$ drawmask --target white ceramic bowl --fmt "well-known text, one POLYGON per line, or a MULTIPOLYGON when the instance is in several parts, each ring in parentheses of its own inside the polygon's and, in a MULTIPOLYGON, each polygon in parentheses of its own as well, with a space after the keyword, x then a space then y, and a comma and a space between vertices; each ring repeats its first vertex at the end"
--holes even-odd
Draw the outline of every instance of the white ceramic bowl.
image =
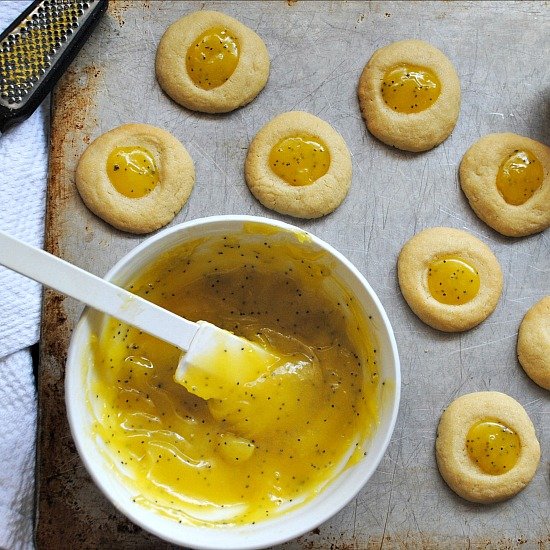
POLYGON ((385 386, 388 390, 380 404, 380 419, 377 431, 367 443, 368 454, 359 463, 346 469, 317 496, 298 508, 272 519, 248 525, 212 528, 182 525, 132 501, 132 492, 102 454, 91 429, 93 418, 87 392, 90 335, 97 329, 99 314, 89 309, 85 310, 74 332, 69 350, 66 371, 66 402, 69 422, 77 448, 85 465, 95 482, 111 502, 132 521, 148 531, 167 541, 188 547, 203 549, 244 549, 263 548, 287 541, 306 533, 328 519, 354 498, 373 474, 389 443, 397 416, 400 393, 400 369, 397 349, 391 326, 384 310, 374 291, 356 268, 343 256, 332 247, 313 235, 283 222, 251 216, 217 216, 190 221, 167 229, 149 238, 118 262, 105 277, 122 287, 161 254, 183 242, 211 235, 232 234, 244 234, 243 225, 251 222, 290 232, 295 243, 296 234, 305 234, 304 245, 327 252, 330 258, 332 272, 361 305, 369 321, 379 349, 380 379, 388 382, 385 386))

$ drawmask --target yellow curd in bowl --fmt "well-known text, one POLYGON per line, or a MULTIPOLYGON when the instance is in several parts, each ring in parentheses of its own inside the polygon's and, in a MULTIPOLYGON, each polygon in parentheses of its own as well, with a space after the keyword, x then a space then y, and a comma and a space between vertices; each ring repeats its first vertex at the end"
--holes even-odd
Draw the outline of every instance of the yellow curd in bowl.
POLYGON ((189 319, 203 319, 263 345, 277 349, 283 360, 272 370, 250 382, 236 383, 218 398, 201 399, 173 380, 181 351, 111 318, 106 321, 100 334, 92 339, 89 399, 95 420, 92 429, 105 455, 134 490, 133 500, 186 524, 209 526, 251 523, 276 516, 315 497, 340 471, 360 460, 377 425, 380 390, 376 344, 369 332, 368 321, 351 295, 331 275, 328 253, 310 250, 297 240, 294 244, 259 234, 241 238, 228 235, 195 240, 162 255, 127 286, 131 291, 189 319))

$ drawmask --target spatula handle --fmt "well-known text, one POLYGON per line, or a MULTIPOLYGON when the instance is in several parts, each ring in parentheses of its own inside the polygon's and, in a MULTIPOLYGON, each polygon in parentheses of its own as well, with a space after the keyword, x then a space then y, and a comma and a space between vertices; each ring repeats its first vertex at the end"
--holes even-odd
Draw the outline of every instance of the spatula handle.
POLYGON ((198 329, 198 325, 160 307, 113 284, 38 248, 32 247, 0 230, 0 264, 61 293, 76 299, 95 309, 108 314, 184 350, 188 350, 191 340, 198 329))

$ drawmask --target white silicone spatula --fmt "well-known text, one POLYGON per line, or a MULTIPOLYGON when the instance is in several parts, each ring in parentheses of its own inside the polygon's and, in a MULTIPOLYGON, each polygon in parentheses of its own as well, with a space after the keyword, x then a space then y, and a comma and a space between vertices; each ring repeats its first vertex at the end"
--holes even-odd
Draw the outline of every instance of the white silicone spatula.
MULTIPOLYGON (((205 387, 188 387, 186 375, 193 367, 194 381, 201 372, 220 378, 226 383, 233 380, 250 381, 267 371, 279 359, 259 345, 242 338, 205 321, 192 322, 40 249, 33 247, 5 233, 0 230, 0 264, 55 290, 74 298, 99 311, 103 312, 177 347, 186 353, 181 355, 175 376, 176 380, 201 397, 206 398, 213 397, 205 387)), ((219 381, 217 389, 221 390, 219 381)))

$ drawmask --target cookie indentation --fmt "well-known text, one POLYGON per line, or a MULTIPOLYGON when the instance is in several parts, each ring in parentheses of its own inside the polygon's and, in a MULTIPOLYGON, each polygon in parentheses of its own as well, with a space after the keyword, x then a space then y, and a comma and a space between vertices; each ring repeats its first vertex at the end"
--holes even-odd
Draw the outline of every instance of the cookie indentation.
POLYGON ((155 69, 157 80, 162 89, 176 102, 191 110, 208 113, 225 113, 246 105, 256 97, 265 86, 269 75, 270 63, 268 50, 262 38, 251 29, 237 20, 223 13, 209 10, 200 10, 191 13, 172 23, 166 30, 161 38, 156 52, 155 69))
POLYGON ((194 186, 195 176, 194 164, 183 144, 165 130, 146 124, 125 124, 106 132, 95 139, 84 151, 76 168, 75 181, 79 194, 89 210, 117 229, 138 234, 153 232, 169 223, 181 209, 189 197, 194 186))
POLYGON ((441 85, 438 78, 434 72, 426 68, 415 65, 407 65, 403 64, 390 69, 385 73, 381 90, 384 101, 391 109, 401 113, 416 113, 424 110, 430 107, 439 96, 441 91, 441 85))
POLYGON ((431 295, 439 302, 443 304, 454 305, 458 305, 466 303, 472 300, 478 294, 480 283, 479 274, 475 268, 463 259, 459 257, 445 256, 445 257, 433 260, 429 265, 428 270, 428 285, 431 295))
POLYGON ((479 503, 491 503, 505 500, 519 493, 533 479, 540 461, 540 447, 533 424, 526 411, 515 399, 503 393, 491 391, 483 391, 463 395, 455 399, 442 413, 437 430, 435 449, 438 468, 444 480, 453 491, 466 500, 479 503))
POLYGON ((463 156, 460 166, 460 185, 474 212, 481 220, 501 234, 512 237, 522 237, 542 231, 550 227, 550 147, 527 137, 511 133, 496 133, 484 136, 472 145, 463 156))
POLYGON ((107 159, 107 174, 114 188, 120 193, 131 198, 139 198, 144 196, 152 191, 159 182, 158 172, 153 155, 147 149, 137 146, 130 146, 128 147, 117 147, 110 153, 107 159))
POLYGON ((469 456, 474 463, 485 473, 493 475, 501 475, 511 470, 517 462, 521 447, 519 436, 510 428, 501 422, 494 420, 483 420, 473 425, 468 432, 466 442, 469 456))
POLYGON ((302 135, 282 139, 271 149, 269 160, 270 166, 274 173, 291 185, 298 186, 308 185, 314 182, 327 173, 330 165, 330 153, 326 144, 319 138, 312 136, 302 135))
POLYGON ((451 133, 458 119, 461 97, 460 82, 454 66, 444 53, 429 43, 419 40, 404 40, 389 44, 375 51, 365 66, 359 80, 358 93, 361 111, 369 132, 384 143, 403 150, 416 152, 427 151, 444 141, 451 133))
POLYGON ((513 205, 522 205, 533 196, 533 195, 542 184, 544 174, 542 166, 540 162, 534 154, 528 150, 516 150, 507 158, 505 158, 499 168, 496 179, 496 184, 499 192, 507 203, 513 205))
POLYGON ((188 50, 186 58, 186 67, 192 81, 201 88, 207 90, 220 86, 228 80, 235 70, 239 59, 238 39, 226 28, 222 26, 217 26, 207 30, 195 39, 188 50))
POLYGON ((316 218, 329 214, 337 208, 345 198, 351 185, 352 169, 351 156, 343 138, 329 123, 309 113, 300 111, 293 111, 280 114, 263 126, 258 132, 250 144, 245 163, 245 172, 246 182, 251 192, 264 206, 280 213, 302 218, 316 218))
POLYGON ((413 236, 402 248, 397 262, 399 285, 404 298, 412 310, 423 322, 436 329, 447 332, 457 332, 471 329, 487 318, 495 310, 502 291, 503 277, 499 262, 488 246, 468 232, 453 228, 436 227, 426 229, 413 236))

